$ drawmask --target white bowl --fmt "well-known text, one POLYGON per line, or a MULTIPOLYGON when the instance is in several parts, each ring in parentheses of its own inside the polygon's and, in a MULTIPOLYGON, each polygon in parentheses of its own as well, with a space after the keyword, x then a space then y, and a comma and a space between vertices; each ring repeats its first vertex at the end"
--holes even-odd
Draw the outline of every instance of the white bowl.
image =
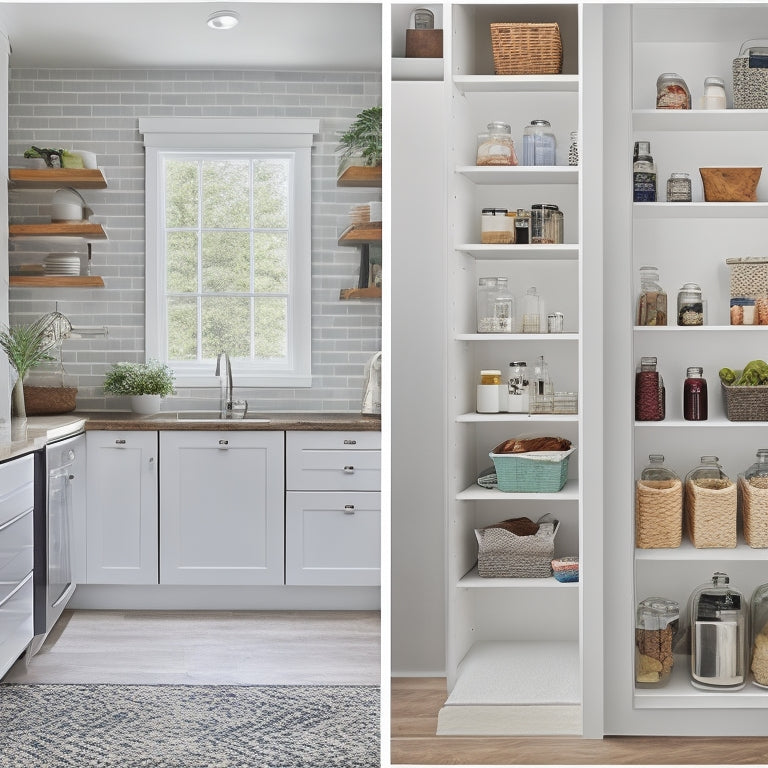
POLYGON ((51 220, 54 222, 83 221, 85 203, 83 199, 75 189, 69 188, 63 188, 56 190, 53 196, 51 206, 51 220))

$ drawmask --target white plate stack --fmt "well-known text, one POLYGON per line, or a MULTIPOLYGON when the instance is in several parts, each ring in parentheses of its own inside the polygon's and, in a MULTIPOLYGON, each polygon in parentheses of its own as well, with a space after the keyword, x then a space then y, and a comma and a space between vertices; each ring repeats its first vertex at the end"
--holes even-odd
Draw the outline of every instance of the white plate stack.
POLYGON ((44 271, 45 275, 58 276, 79 276, 80 272, 80 257, 76 254, 49 254, 44 261, 44 271))

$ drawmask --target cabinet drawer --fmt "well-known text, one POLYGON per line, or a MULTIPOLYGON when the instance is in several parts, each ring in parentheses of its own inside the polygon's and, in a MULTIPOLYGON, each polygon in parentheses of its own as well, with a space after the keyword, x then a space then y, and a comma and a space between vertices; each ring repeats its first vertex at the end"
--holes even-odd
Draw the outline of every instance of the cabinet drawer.
POLYGON ((286 436, 286 484, 288 490, 353 491, 379 491, 381 486, 380 433, 295 433, 289 432, 286 436))
POLYGON ((15 519, 0 526, 0 603, 7 598, 16 587, 33 569, 33 513, 31 509, 15 519))
POLYGON ((380 493, 287 492, 286 497, 286 585, 375 586, 380 584, 380 493))
POLYGON ((26 578, 0 605, 0 678, 4 675, 31 641, 34 633, 33 624, 33 576, 31 572, 26 578))
POLYGON ((22 513, 34 507, 34 469, 33 458, 31 455, 0 465, 0 526, 17 517, 22 513))

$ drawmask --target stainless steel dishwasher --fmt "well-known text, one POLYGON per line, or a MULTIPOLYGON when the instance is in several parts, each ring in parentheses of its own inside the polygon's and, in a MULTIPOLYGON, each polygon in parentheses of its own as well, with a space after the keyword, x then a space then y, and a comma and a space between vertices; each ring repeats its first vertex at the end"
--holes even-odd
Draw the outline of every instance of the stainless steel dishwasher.
POLYGON ((30 657, 38 651, 75 591, 76 585, 73 573, 73 554, 72 533, 74 529, 75 506, 85 502, 85 471, 86 443, 84 433, 49 444, 36 454, 35 481, 36 490, 35 507, 34 576, 34 638, 29 649, 30 657))

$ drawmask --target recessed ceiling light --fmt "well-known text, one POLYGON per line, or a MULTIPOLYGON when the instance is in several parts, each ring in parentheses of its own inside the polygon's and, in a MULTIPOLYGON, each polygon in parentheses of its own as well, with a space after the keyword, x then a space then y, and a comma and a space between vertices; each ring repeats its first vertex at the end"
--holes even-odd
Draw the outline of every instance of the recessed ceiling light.
POLYGON ((207 20, 207 24, 210 28, 218 30, 225 30, 233 28, 239 23, 239 16, 235 11, 225 10, 221 10, 210 14, 207 20))

